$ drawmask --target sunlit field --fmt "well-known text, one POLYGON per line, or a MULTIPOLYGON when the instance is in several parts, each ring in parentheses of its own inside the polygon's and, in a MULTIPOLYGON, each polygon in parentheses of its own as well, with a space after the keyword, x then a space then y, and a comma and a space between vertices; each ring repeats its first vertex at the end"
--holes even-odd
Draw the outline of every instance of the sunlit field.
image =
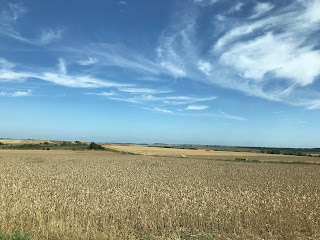
MULTIPOLYGON (((195 159, 204 159, 227 160, 234 160, 237 158, 244 158, 250 161, 259 160, 257 161, 278 162, 291 162, 295 163, 299 162, 314 163, 320 164, 320 157, 314 157, 298 156, 275 154, 259 153, 255 152, 241 151, 237 151, 238 148, 234 147, 229 147, 229 150, 217 151, 205 149, 201 149, 201 146, 192 146, 193 149, 187 149, 165 148, 144 145, 124 144, 105 144, 104 146, 110 149, 114 149, 123 152, 127 152, 137 154, 153 156, 180 157, 187 157, 195 159)), ((216 147, 219 149, 220 147, 216 147)))
POLYGON ((80 151, 0 150, 0 228, 7 233, 15 226, 31 233, 32 239, 188 239, 320 239, 320 165, 315 165, 241 162, 220 160, 195 156, 183 157, 166 156, 124 155, 112 152, 100 151, 80 151))

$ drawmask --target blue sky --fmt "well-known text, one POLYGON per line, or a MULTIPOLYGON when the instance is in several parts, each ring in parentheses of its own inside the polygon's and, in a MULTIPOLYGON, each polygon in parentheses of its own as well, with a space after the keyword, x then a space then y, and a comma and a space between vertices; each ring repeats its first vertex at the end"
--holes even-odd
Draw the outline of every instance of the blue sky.
POLYGON ((296 147, 320 147, 320 0, 267 1, 251 0, 242 1, 226 0, 145 0, 45 1, 41 0, 23 1, 0 1, 0 137, 77 140, 84 141, 150 143, 156 142, 225 145, 296 147))

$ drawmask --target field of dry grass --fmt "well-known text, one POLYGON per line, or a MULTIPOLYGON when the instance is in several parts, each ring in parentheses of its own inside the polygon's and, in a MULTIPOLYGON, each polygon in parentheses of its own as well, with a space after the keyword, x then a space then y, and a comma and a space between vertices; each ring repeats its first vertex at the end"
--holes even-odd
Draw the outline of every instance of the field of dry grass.
POLYGON ((184 158, 135 155, 120 155, 115 153, 102 151, 58 151, 0 150, 0 228, 8 232, 14 225, 32 231, 32 239, 180 239, 320 239, 320 166, 220 161, 193 157, 184 158))

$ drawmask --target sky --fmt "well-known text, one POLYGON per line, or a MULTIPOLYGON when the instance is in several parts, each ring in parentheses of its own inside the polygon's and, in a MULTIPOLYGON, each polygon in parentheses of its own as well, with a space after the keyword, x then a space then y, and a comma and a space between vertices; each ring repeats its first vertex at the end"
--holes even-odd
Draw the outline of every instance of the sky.
POLYGON ((0 0, 0 138, 13 138, 91 141, 100 142, 196 144, 213 145, 289 147, 320 147, 320 0, 283 0, 279 1, 241 0, 131 0, 124 1, 112 0, 76 0, 60 1, 36 0, 14 1, 0 0))

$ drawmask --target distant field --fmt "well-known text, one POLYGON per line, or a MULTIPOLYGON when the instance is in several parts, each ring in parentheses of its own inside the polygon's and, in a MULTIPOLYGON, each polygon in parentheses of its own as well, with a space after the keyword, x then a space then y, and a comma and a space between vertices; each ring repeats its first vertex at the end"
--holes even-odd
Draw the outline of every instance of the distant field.
POLYGON ((221 151, 217 151, 201 149, 196 150, 186 149, 167 148, 159 147, 154 147, 150 146, 129 144, 125 145, 117 144, 108 144, 103 146, 120 151, 128 152, 145 155, 156 156, 180 157, 193 158, 193 157, 210 159, 221 160, 234 160, 237 158, 246 158, 249 160, 270 161, 289 162, 299 162, 320 163, 320 158, 316 157, 312 157, 295 156, 275 154, 268 154, 249 152, 243 152, 221 151))
MULTIPOLYGON (((225 161, 217 161, 210 155, 197 156, 185 151, 181 152, 165 152, 169 156, 162 157, 138 155, 122 155, 116 152, 104 151, 86 151, 0 150, 0 228, 8 233, 13 226, 32 231, 32 239, 80 239, 216 239, 320 239, 320 166, 310 165, 277 164, 225 161), (184 153, 187 157, 173 157, 184 153)), ((135 146, 136 152, 144 149, 135 146)), ((160 153, 150 148, 153 153, 160 153)), ((224 153, 227 158, 230 153, 224 153)), ((200 150, 189 150, 196 152, 200 150)))
MULTIPOLYGON (((231 147, 219 146, 176 145, 158 144, 149 145, 127 144, 100 144, 108 151, 117 151, 121 153, 157 156, 184 157, 182 158, 192 157, 205 158, 219 160, 234 160, 238 158, 245 159, 249 161, 280 162, 293 162, 298 163, 302 162, 320 164, 320 148, 308 149, 270 148, 231 147), (269 154, 274 151, 278 151, 278 154, 269 154)), ((76 151, 87 150, 90 142, 68 141, 36 140, 30 139, 20 140, 18 139, 0 139, 0 149, 41 150, 74 150, 76 151)))
POLYGON ((50 143, 54 143, 54 141, 46 140, 40 140, 24 139, 0 139, 0 142, 4 144, 38 144, 46 142, 50 143))

